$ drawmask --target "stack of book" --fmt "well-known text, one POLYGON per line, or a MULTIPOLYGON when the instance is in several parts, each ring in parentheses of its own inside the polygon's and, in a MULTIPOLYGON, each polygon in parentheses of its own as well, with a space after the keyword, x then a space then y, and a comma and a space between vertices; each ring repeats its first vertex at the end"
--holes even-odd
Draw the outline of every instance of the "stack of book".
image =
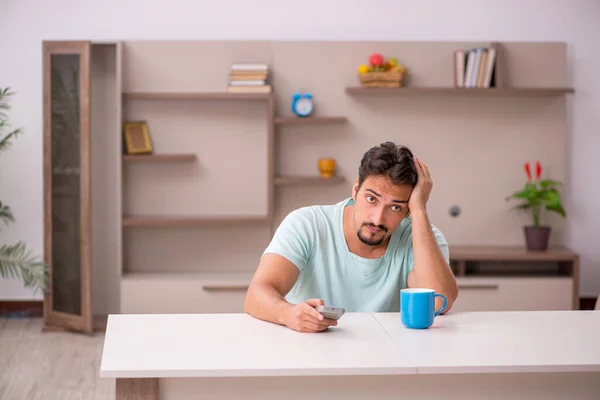
POLYGON ((469 50, 458 50, 454 52, 454 57, 455 87, 474 88, 488 88, 497 86, 495 80, 495 68, 497 60, 497 50, 494 46, 489 48, 476 48, 469 50))
POLYGON ((268 82, 269 74, 269 67, 267 64, 257 63, 240 63, 232 65, 229 79, 228 92, 237 93, 271 93, 271 87, 268 82))

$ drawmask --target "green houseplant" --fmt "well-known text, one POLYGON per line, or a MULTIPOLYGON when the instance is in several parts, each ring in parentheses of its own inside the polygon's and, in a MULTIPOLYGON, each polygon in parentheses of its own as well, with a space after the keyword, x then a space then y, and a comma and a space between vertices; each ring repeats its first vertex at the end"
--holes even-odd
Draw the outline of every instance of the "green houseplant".
MULTIPOLYGON (((23 282, 25 287, 30 287, 36 290, 46 291, 49 283, 49 276, 44 262, 37 257, 33 255, 24 242, 20 241, 14 244, 4 244, 0 245, 0 277, 5 278, 14 278, 19 279, 23 282)), ((16 136, 22 133, 22 129, 9 130, 8 115, 7 111, 11 108, 8 103, 8 98, 14 94, 9 88, 0 88, 0 153, 4 152, 11 146, 12 142, 16 136)), ((0 198, 0 222, 4 225, 15 221, 12 211, 9 206, 3 203, 0 198)))
POLYGON ((514 199, 521 200, 515 208, 531 212, 532 224, 523 226, 527 249, 533 251, 543 251, 547 250, 549 238, 551 233, 551 227, 541 223, 542 215, 545 211, 553 212, 557 213, 563 217, 566 217, 566 213, 563 207, 560 194, 556 188, 562 183, 555 180, 541 178, 542 172, 542 167, 540 161, 535 161, 535 175, 532 174, 531 165, 528 161, 524 164, 524 168, 527 179, 523 188, 513 193, 507 200, 514 199))

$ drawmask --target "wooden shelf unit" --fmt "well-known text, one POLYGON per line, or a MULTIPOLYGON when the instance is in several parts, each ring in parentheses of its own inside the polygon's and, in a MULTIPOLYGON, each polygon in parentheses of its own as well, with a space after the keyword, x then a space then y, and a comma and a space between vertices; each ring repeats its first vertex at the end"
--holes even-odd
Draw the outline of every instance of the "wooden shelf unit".
MULTIPOLYGON (((221 312, 240 311, 239 307, 251 278, 251 274, 228 272, 219 273, 209 272, 172 272, 170 267, 163 272, 138 271, 131 270, 132 266, 122 265, 120 311, 125 313, 142 311, 151 313, 161 311, 168 313, 174 310, 194 312, 211 312, 217 303, 221 312)), ((243 227, 249 225, 270 228, 274 206, 274 186, 272 177, 267 181, 268 215, 139 215, 134 212, 122 215, 122 228, 128 231, 139 229, 145 230, 159 228, 190 229, 219 228, 224 226, 243 227)), ((212 102, 243 101, 265 103, 267 108, 265 117, 266 127, 266 149, 269 159, 274 158, 273 143, 274 130, 273 93, 233 93, 217 92, 123 92, 122 101, 143 101, 147 104, 156 101, 178 101, 183 103, 202 101, 207 103, 212 102)), ((185 154, 169 155, 161 154, 147 159, 142 156, 122 157, 125 162, 162 162, 191 161, 197 159, 196 154, 185 154)), ((273 161, 268 161, 268 175, 273 176, 273 161)))
POLYGON ((125 99, 150 100, 182 100, 186 101, 197 100, 268 100, 273 98, 272 93, 233 93, 222 91, 224 92, 127 92, 122 94, 125 99))
POLYGON ((186 227, 216 225, 229 224, 254 223, 264 223, 269 221, 268 217, 264 216, 169 216, 147 215, 126 215, 123 219, 123 227, 186 227))
MULTIPOLYGON (((452 88, 449 59, 452 49, 475 44, 469 43, 390 43, 382 52, 389 56, 406 54, 408 68, 420 73, 418 81, 427 86, 410 86, 398 88, 374 88, 356 87, 355 65, 348 65, 347 60, 357 60, 372 51, 372 44, 360 42, 353 46, 336 46, 329 43, 177 42, 133 42, 93 44, 92 68, 83 62, 83 72, 92 75, 91 99, 83 89, 82 102, 90 102, 93 139, 90 146, 107 152, 101 157, 92 157, 93 227, 99 232, 80 242, 94 248, 92 268, 101 278, 98 287, 107 299, 99 308, 119 312, 204 312, 243 311, 241 300, 255 264, 241 263, 235 251, 222 251, 212 242, 205 259, 201 239, 208 238, 223 225, 231 226, 232 241, 248 239, 274 229, 275 193, 286 201, 311 199, 311 191, 297 195, 302 184, 320 195, 348 181, 350 177, 319 178, 316 167, 313 175, 303 176, 292 167, 276 171, 276 129, 287 129, 285 139, 305 140, 293 136, 294 131, 348 129, 351 133, 339 145, 344 147, 341 157, 362 152, 365 142, 376 143, 397 135, 396 104, 381 100, 377 108, 361 107, 355 100, 372 95, 449 97, 474 97, 557 98, 574 93, 563 78, 566 61, 562 44, 532 43, 512 43, 507 47, 511 57, 504 57, 503 84, 496 88, 452 88), (163 184, 185 185, 200 176, 200 168, 186 168, 182 177, 168 168, 132 168, 125 165, 140 163, 192 162, 199 159, 220 178, 226 175, 219 159, 206 159, 202 153, 186 155, 186 139, 174 136, 168 149, 182 154, 159 153, 150 156, 122 155, 122 117, 154 116, 153 111, 165 113, 179 124, 179 110, 187 120, 179 126, 194 132, 193 145, 201 149, 198 140, 207 140, 207 148, 213 149, 211 141, 222 133, 232 134, 225 138, 236 147, 239 137, 247 141, 246 154, 260 150, 260 167, 253 170, 260 188, 253 200, 257 207, 242 212, 262 214, 266 202, 265 216, 203 215, 220 212, 219 205, 210 204, 205 210, 198 206, 200 215, 138 215, 135 207, 148 191, 161 190, 163 184), (233 58, 240 59, 250 54, 258 59, 277 59, 277 73, 283 83, 272 93, 230 93, 225 90, 227 72, 233 58), (286 104, 296 86, 308 86, 324 104, 318 111, 325 114, 304 118, 275 114, 275 102, 286 104), (169 249, 180 248, 191 233, 200 239, 184 257, 175 252, 173 265, 160 262, 145 264, 149 256, 144 251, 155 249, 144 240, 162 243, 161 228, 189 228, 190 232, 168 232, 169 249), (326 48, 335 64, 325 72, 320 65, 306 63, 300 69, 297 64, 323 52, 326 48), (195 130, 195 108, 207 113, 207 119, 216 132, 206 127, 195 130), (256 106, 241 101, 266 103, 265 133, 262 129, 262 115, 256 119, 256 106), (235 115, 237 127, 221 115, 237 105, 248 108, 235 115), (200 272, 174 273, 180 261, 188 267, 191 258, 200 272), (222 264, 228 267, 213 275, 204 269, 205 265, 217 271, 222 264), (247 277, 237 279, 237 269, 247 268, 247 277), (246 131, 231 129, 246 125, 245 117, 253 127, 246 131), (134 200, 125 202, 125 185, 134 200), (120 310, 114 310, 114 298, 120 299, 120 310), (361 137, 363 129, 369 129, 369 138, 361 137), (164 268, 165 273, 154 273, 149 270, 164 268), (221 130, 220 121, 229 125, 221 130), (124 179, 124 170, 132 175, 124 179)), ((562 307, 567 291, 575 302, 578 288, 578 260, 567 250, 535 254, 513 249, 451 246, 451 266, 457 275, 462 291, 459 301, 475 305, 505 306, 506 300, 533 298, 541 292, 543 300, 560 293, 562 307), (518 265, 527 268, 515 273, 518 265)), ((473 110, 460 109, 441 115, 430 111, 429 104, 418 102, 410 111, 424 114, 401 121, 406 132, 418 131, 424 118, 487 118, 476 123, 495 132, 508 126, 538 139, 548 135, 561 138, 566 124, 561 100, 540 106, 532 101, 533 112, 507 103, 480 113, 474 101, 473 110), (504 127, 496 128, 494 115, 504 119, 504 127)), ((437 124, 445 138, 455 135, 454 141, 465 139, 460 126, 446 132, 443 120, 429 121, 435 134, 437 124)), ((552 149, 538 147, 542 157, 558 160, 553 168, 561 174, 563 161, 552 149)), ((319 146, 307 146, 310 153, 293 162, 316 162, 320 152, 319 146)), ((255 255, 263 237, 239 250, 255 255)), ((494 136, 494 146, 507 147, 502 136, 494 136)), ((333 136, 323 134, 313 139, 324 142, 333 136)), ((428 139, 421 136, 419 146, 426 146, 428 139)), ((514 159, 523 157, 525 152, 517 150, 514 159)), ((240 208, 248 203, 241 193, 240 208)), ((442 106, 432 100, 432 108, 442 106)), ((167 253, 161 246, 156 251, 167 253)), ((221 192, 213 195, 229 197, 221 192)))
POLYGON ((274 181, 275 185, 293 185, 316 184, 337 184, 342 183, 346 181, 343 177, 338 176, 334 176, 330 178, 324 178, 317 175, 315 176, 277 176, 274 181))
MULTIPOLYGON (((136 100, 159 101, 163 100, 172 101, 214 101, 237 100, 266 102, 268 109, 267 117, 268 141, 269 153, 273 153, 272 147, 274 130, 273 115, 273 93, 235 93, 223 91, 208 92, 164 92, 158 91, 146 92, 134 91, 122 93, 123 101, 130 100, 136 100)), ((209 216, 205 217, 187 216, 163 216, 159 215, 153 216, 124 216, 122 220, 122 227, 182 227, 203 226, 220 224, 268 222, 273 218, 269 215, 265 217, 259 216, 209 216)), ((195 154, 158 154, 154 155, 123 155, 123 161, 171 162, 178 161, 190 161, 198 159, 195 154)), ((270 179, 269 192, 270 203, 274 201, 273 187, 272 179, 270 179)), ((273 209, 273 205, 269 204, 269 210, 273 209)), ((271 161, 269 168, 274 164, 271 161)))
MULTIPOLYGON (((275 188, 309 185, 333 185, 345 183, 347 178, 339 176, 325 179, 317 175, 282 175, 275 170, 276 160, 276 134, 278 129, 310 126, 316 129, 325 129, 329 126, 341 126, 349 121, 345 116, 325 115, 316 115, 309 117, 275 116, 276 91, 268 94, 213 92, 166 92, 128 92, 123 95, 124 100, 135 100, 222 101, 231 100, 268 101, 269 107, 267 118, 267 144, 269 171, 268 215, 264 217, 229 217, 125 216, 123 220, 123 227, 129 228, 174 227, 198 227, 227 224, 234 226, 250 223, 268 223, 271 227, 271 235, 275 230, 274 220, 275 208, 275 188)), ((214 274, 208 273, 155 274, 135 272, 126 274, 122 282, 133 292, 125 295, 126 311, 170 311, 169 304, 176 308, 180 303, 192 312, 214 310, 206 304, 194 306, 185 303, 185 299, 194 298, 197 287, 202 287, 203 295, 222 296, 226 304, 217 312, 243 312, 242 302, 251 274, 243 278, 231 273, 214 274), (162 283, 173 298, 164 297, 153 302, 153 306, 148 308, 140 297, 160 289, 162 283), (196 286, 190 286, 190 281, 197 282, 196 286)), ((492 246, 487 248, 462 246, 451 246, 451 265, 457 275, 463 294, 462 304, 458 304, 457 310, 467 301, 467 308, 478 302, 469 296, 483 296, 492 298, 486 304, 491 307, 497 307, 508 291, 521 301, 527 292, 522 286, 529 278, 519 274, 503 274, 499 276, 484 274, 474 266, 488 262, 513 263, 555 261, 558 253, 554 251, 551 255, 531 254, 516 248, 511 250, 492 246)), ((395 96, 498 97, 553 97, 575 93, 571 87, 508 87, 478 88, 432 87, 371 88, 350 86, 343 89, 348 96, 384 95, 395 96)), ((573 262, 570 275, 550 276, 535 276, 535 284, 549 289, 542 293, 545 297, 554 290, 563 292, 568 286, 575 293, 578 285, 577 264, 573 262)), ((558 307, 564 307, 564 294, 558 307)), ((561 264, 562 271, 569 271, 565 264, 561 264)), ((198 302, 208 301, 203 297, 198 302)), ((512 308, 514 303, 506 305, 512 308)))
POLYGON ((299 117, 292 117, 276 117, 274 123, 277 125, 306 125, 329 124, 341 124, 347 122, 347 118, 342 116, 321 116, 299 117))
POLYGON ((123 161, 133 163, 139 162, 140 163, 159 163, 180 162, 184 162, 193 161, 197 160, 197 155, 192 153, 188 154, 158 154, 136 155, 123 155, 123 161))
POLYGON ((465 245, 457 245, 451 247, 451 259, 458 261, 552 261, 558 261, 573 262, 578 260, 578 255, 564 246, 552 246, 546 251, 527 251, 527 249, 521 246, 487 246, 465 245))
POLYGON ((450 265, 457 279, 460 293, 454 311, 501 310, 513 311, 524 310, 579 310, 579 256, 564 246, 552 246, 545 252, 528 251, 524 246, 470 246, 450 245, 450 265))
POLYGON ((360 95, 375 94, 382 94, 404 96, 479 96, 500 97, 504 96, 523 97, 551 97, 574 93, 574 88, 537 88, 533 87, 529 88, 524 87, 504 88, 467 88, 445 87, 409 87, 392 88, 346 87, 346 92, 350 94, 360 95))

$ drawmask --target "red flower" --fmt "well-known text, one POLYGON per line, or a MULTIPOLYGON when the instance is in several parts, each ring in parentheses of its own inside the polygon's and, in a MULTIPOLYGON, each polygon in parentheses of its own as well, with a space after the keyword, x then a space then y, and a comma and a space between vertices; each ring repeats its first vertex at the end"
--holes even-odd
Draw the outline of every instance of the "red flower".
POLYGON ((541 176, 542 169, 541 165, 539 161, 536 161, 536 180, 539 180, 541 176))
POLYGON ((532 178, 531 171, 530 163, 528 162, 526 162, 524 166, 524 168, 528 179, 530 182, 532 178))

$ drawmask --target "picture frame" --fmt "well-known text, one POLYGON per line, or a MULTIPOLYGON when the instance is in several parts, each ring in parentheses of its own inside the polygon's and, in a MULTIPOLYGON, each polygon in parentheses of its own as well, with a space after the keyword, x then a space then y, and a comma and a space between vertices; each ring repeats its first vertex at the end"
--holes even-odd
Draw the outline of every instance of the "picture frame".
POLYGON ((125 150, 127 154, 153 154, 153 147, 149 132, 147 121, 131 121, 123 124, 123 132, 125 144, 125 150))

